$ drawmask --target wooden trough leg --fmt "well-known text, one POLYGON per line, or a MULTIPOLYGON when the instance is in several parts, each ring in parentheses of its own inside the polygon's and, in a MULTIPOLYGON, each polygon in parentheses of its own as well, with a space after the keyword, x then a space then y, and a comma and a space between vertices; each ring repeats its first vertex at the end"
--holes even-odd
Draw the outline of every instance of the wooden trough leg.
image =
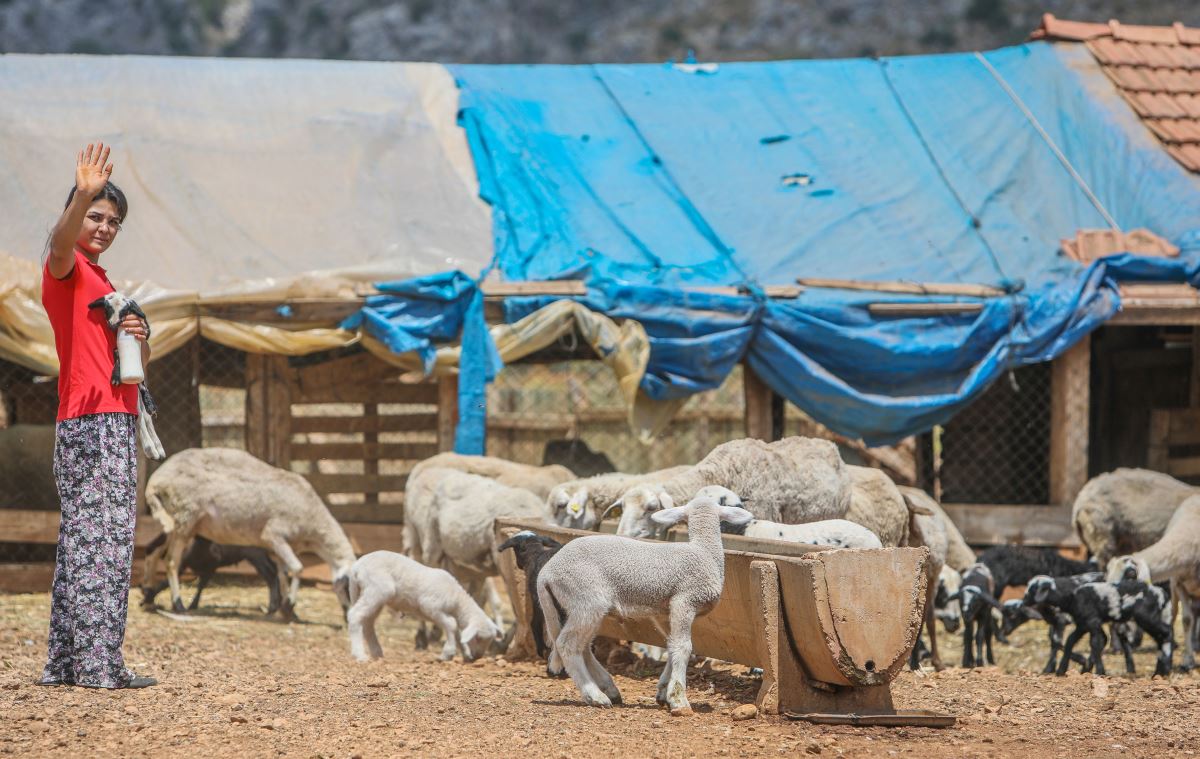
MULTIPOLYGON (((537 654, 530 624, 533 613, 532 599, 528 596, 525 573, 517 566, 514 551, 506 550, 497 554, 496 561, 513 607, 515 631, 505 655, 508 660, 515 661, 536 658, 537 654)), ((496 546, 521 530, 509 527, 496 529, 496 546)))
POLYGON ((815 682, 808 677, 798 656, 784 615, 781 601, 778 570, 773 561, 753 561, 751 565, 751 586, 754 590, 755 617, 759 632, 758 636, 763 673, 761 686, 756 701, 760 711, 769 714, 790 713, 889 714, 894 712, 890 686, 848 687, 815 682))

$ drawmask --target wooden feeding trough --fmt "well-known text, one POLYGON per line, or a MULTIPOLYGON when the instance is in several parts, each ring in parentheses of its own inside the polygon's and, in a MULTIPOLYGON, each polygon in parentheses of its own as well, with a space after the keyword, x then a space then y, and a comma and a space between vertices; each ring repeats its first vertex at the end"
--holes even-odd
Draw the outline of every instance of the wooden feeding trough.
MULTIPOLYGON (((696 620, 692 632, 694 654, 763 669, 762 684, 755 702, 763 713, 842 715, 849 714, 895 717, 897 724, 919 724, 920 718, 894 710, 889 684, 906 664, 917 637, 924 612, 929 554, 925 547, 835 551, 809 545, 725 535, 725 587, 720 601, 709 614, 696 620)), ((516 630, 507 655, 513 659, 535 655, 529 623, 533 613, 524 575, 516 565, 512 551, 497 556, 516 615, 516 630)), ((653 620, 624 620, 609 616, 600 630, 603 636, 665 646, 664 633, 653 620)), ((495 523, 496 546, 520 530, 530 530, 564 542, 595 533, 549 526, 532 521, 501 519, 495 523)), ((686 535, 672 534, 672 540, 686 539, 686 535)))

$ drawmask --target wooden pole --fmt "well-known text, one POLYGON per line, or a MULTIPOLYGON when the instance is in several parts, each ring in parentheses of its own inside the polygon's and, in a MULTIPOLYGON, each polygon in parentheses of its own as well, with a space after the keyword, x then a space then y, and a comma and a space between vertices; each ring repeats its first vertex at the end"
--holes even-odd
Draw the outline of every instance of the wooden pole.
POLYGON ((796 282, 805 287, 908 294, 980 297, 998 297, 1006 294, 1004 290, 986 285, 954 283, 923 283, 900 281, 872 281, 826 278, 798 278, 796 282))
POLYGON ((758 377, 748 364, 743 364, 743 379, 745 426, 746 437, 755 438, 769 442, 777 439, 773 412, 774 394, 770 387, 758 377))
POLYGON ((438 393, 437 426, 438 448, 440 452, 453 451, 455 438, 455 431, 458 421, 458 375, 446 375, 438 379, 438 393))
POLYGON ((1087 480, 1088 469, 1090 392, 1090 336, 1086 336, 1052 363, 1050 460, 1049 464, 1050 502, 1070 508, 1076 496, 1087 480))

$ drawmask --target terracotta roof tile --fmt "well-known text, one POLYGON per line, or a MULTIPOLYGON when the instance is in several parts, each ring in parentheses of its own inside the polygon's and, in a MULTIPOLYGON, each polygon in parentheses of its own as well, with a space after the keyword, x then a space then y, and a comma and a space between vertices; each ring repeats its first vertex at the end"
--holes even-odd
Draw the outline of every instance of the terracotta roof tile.
POLYGON ((1187 27, 1179 23, 1169 26, 1126 25, 1114 20, 1104 24, 1062 20, 1045 13, 1041 27, 1032 34, 1032 38, 1056 41, 1083 42, 1104 71, 1150 131, 1163 143, 1166 150, 1188 170, 1200 173, 1200 28, 1187 27))

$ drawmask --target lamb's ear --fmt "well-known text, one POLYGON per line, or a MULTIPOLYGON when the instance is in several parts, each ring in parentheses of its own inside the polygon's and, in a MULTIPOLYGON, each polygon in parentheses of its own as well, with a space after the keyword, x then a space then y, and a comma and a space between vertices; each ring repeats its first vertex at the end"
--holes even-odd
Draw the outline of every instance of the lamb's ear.
POLYGON ((1047 599, 1050 589, 1049 585, 1045 583, 1039 583, 1035 590, 1033 597, 1034 604, 1041 604, 1047 599))
POLYGON ((465 647, 469 645, 471 640, 477 635, 478 629, 474 623, 470 624, 461 631, 459 637, 460 643, 465 647))
POLYGON ((754 519, 754 515, 748 510, 734 506, 721 506, 719 512, 720 520, 736 526, 747 524, 754 519))
POLYGON ((945 600, 946 604, 956 601, 961 600, 962 591, 960 590, 947 596, 945 600))
POLYGON ((665 492, 661 492, 658 497, 663 509, 670 509, 676 507, 673 498, 665 492))
POLYGON ((676 507, 671 507, 652 512, 650 515, 651 520, 660 525, 668 526, 673 525, 685 520, 688 512, 686 506, 676 507))
POLYGON ((623 505, 623 499, 619 499, 608 506, 600 516, 597 522, 601 522, 609 516, 612 512, 616 511, 616 516, 620 516, 623 505))

